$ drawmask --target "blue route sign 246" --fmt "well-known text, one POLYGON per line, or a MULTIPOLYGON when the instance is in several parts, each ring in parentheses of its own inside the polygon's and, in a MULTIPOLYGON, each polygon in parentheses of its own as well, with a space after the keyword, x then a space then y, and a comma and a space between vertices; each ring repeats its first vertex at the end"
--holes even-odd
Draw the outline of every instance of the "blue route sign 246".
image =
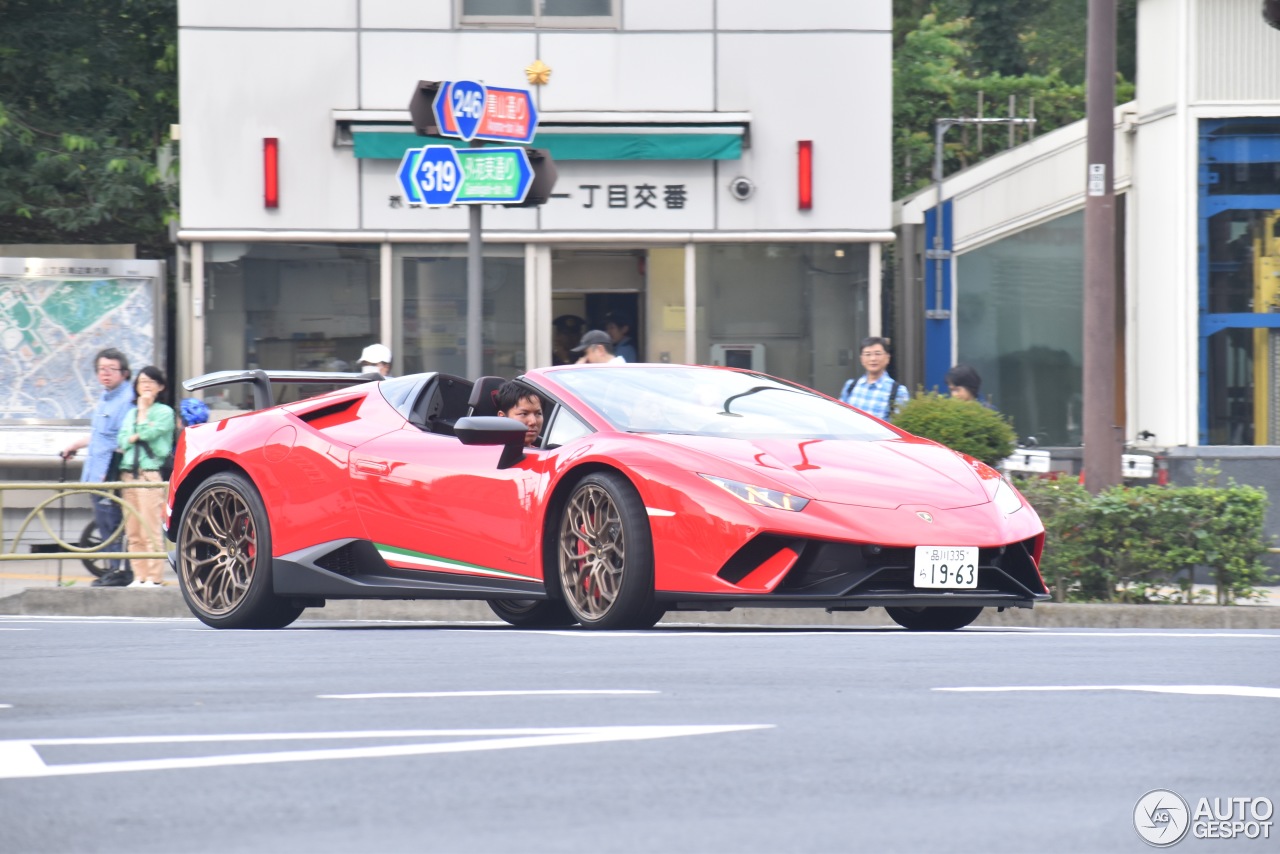
POLYGON ((530 90, 485 85, 475 81, 460 80, 442 82, 432 104, 438 135, 470 141, 475 139, 506 143, 527 144, 532 141, 538 125, 539 115, 530 90))

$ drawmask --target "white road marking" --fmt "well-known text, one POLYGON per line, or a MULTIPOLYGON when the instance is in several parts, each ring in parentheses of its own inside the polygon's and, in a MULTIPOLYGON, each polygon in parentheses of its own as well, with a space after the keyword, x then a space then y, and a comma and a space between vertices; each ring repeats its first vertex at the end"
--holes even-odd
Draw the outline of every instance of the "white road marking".
POLYGON ((1064 692, 1087 691, 1120 691, 1215 696, 1224 696, 1280 698, 1280 688, 1247 686, 1215 685, 1096 685, 1092 686, 1019 686, 997 687, 946 687, 934 688, 933 691, 950 692, 993 693, 998 692, 1064 692))
POLYGON ((316 695, 321 699, 368 699, 481 697, 518 696, 559 695, 649 695, 661 693, 656 690, 579 690, 566 689, 562 690, 499 690, 443 692, 402 692, 316 695))
POLYGON ((0 621, 7 624, 18 623, 30 623, 43 625, 58 624, 111 624, 188 623, 194 621, 195 617, 139 617, 117 616, 52 616, 46 617, 30 616, 19 617, 0 617, 0 621))
POLYGON ((4 709, 13 708, 12 704, 0 704, 0 709, 4 709))
POLYGON ((1033 627, 972 627, 952 634, 960 636, 1001 635, 1022 634, 1040 637, 1073 637, 1158 638, 1200 638, 1205 637, 1234 639, 1243 638, 1280 639, 1280 632, 1264 633, 1247 632, 1235 630, 1174 631, 1170 630, 1090 631, 1080 630, 1076 631, 1041 629, 1033 627), (972 631, 976 628, 981 628, 985 631, 972 631))
POLYGON ((641 740, 715 734, 773 728, 774 725, 692 725, 688 726, 619 726, 560 728, 360 731, 351 732, 289 733, 41 739, 0 741, 0 779, 7 779, 236 766, 292 762, 393 757, 641 740), (417 738, 462 738, 462 741, 231 754, 227 755, 46 765, 35 748, 39 746, 76 745, 178 744, 338 739, 417 738))
MULTIPOLYGON (((905 631, 893 624, 876 625, 832 624, 819 626, 713 623, 659 623, 654 629, 642 631, 595 631, 576 629, 552 630, 536 629, 510 630, 537 636, 552 636, 602 640, 625 638, 675 638, 679 637, 732 638, 756 637, 771 638, 814 635, 893 639, 895 643, 905 638, 918 639, 937 639, 939 633, 905 631)), ((1239 639, 1243 638, 1280 640, 1280 633, 1250 633, 1233 630, 1193 632, 1151 631, 1104 632, 1046 630, 1027 627, 969 627, 962 630, 947 633, 947 638, 1072 637, 1103 638, 1212 638, 1239 639)), ((446 630, 454 632, 479 632, 483 629, 460 626, 446 630)))

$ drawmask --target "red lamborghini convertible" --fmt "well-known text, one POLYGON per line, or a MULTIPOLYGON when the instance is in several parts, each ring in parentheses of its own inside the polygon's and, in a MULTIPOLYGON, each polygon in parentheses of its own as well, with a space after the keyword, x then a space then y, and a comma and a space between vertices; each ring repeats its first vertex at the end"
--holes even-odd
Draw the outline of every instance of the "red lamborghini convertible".
POLYGON ((546 419, 534 445, 526 446, 525 424, 496 414, 497 376, 468 380, 436 372, 353 385, 273 406, 273 383, 358 382, 355 375, 247 371, 210 374, 185 383, 187 390, 250 382, 257 410, 186 429, 178 446, 165 519, 184 598, 199 620, 218 628, 280 628, 329 599, 485 599, 500 618, 519 627, 648 628, 669 611, 725 610, 740 607, 883 608, 907 629, 941 630, 965 627, 986 607, 1029 607, 1048 596, 1038 568, 1045 532, 1035 512, 996 470, 809 389, 759 373, 725 368, 639 364, 562 366, 528 371, 517 381, 541 400, 546 419))

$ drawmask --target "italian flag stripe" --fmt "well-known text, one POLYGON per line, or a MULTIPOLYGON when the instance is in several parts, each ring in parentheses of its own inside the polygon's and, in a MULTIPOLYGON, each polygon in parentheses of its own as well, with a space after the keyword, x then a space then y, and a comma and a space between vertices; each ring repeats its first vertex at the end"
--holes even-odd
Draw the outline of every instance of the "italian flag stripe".
POLYGON ((394 566, 413 568, 429 567, 448 572, 506 578, 525 581, 538 580, 529 576, 435 556, 383 544, 375 544, 375 547, 384 560, 394 566))

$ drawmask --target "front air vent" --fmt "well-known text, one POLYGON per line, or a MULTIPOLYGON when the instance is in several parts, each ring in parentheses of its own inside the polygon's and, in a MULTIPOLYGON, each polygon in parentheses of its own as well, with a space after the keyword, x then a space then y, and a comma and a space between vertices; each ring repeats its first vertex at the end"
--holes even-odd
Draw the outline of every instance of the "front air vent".
POLYGON ((729 583, 736 584, 774 557, 785 548, 798 553, 803 547, 804 541, 796 538, 765 534, 755 537, 738 550, 724 565, 716 575, 729 583))

